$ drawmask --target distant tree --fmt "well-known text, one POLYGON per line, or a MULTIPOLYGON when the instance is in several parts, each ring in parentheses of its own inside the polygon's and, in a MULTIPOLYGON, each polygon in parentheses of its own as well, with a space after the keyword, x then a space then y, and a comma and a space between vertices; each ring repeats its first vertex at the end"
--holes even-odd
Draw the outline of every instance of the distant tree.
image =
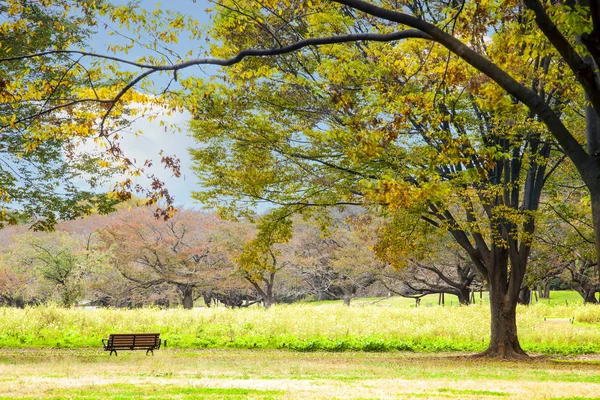
POLYGON ((106 246, 110 247, 114 266, 125 278, 133 282, 140 288, 148 288, 159 285, 168 284, 176 287, 183 307, 189 309, 193 307, 193 301, 202 295, 202 289, 210 286, 210 281, 213 277, 227 261, 226 256, 218 251, 211 236, 219 222, 216 216, 188 210, 182 210, 166 221, 156 219, 150 209, 136 208, 122 215, 110 227, 99 231, 106 246))
POLYGON ((428 294, 448 294, 455 295, 460 303, 466 305, 470 304, 471 293, 475 289, 481 289, 484 284, 484 280, 480 273, 473 265, 471 260, 461 247, 449 235, 438 232, 432 231, 428 225, 419 222, 415 223, 409 216, 399 213, 395 220, 383 221, 378 228, 379 238, 375 246, 375 250, 379 257, 387 263, 385 268, 380 273, 380 279, 389 290, 402 296, 419 298, 428 294), (413 236, 408 240, 413 246, 411 253, 406 253, 404 241, 404 235, 413 236))
POLYGON ((570 161, 562 165, 554 176, 549 189, 548 197, 543 206, 543 223, 536 237, 536 245, 533 261, 536 268, 532 269, 534 279, 536 273, 540 276, 548 288, 551 278, 559 276, 570 286, 582 296, 584 303, 599 303, 595 295, 600 289, 600 280, 595 254, 594 225, 591 219, 591 205, 590 196, 570 161))
MULTIPOLYGON (((543 243, 540 238, 535 245, 531 255, 530 266, 524 280, 524 286, 532 290, 536 290, 536 294, 539 299, 548 299, 550 296, 551 283, 554 279, 558 279, 563 273, 566 266, 569 262, 565 258, 560 256, 560 250, 556 246, 543 243)), ((546 223, 553 224, 549 221, 541 223, 542 227, 540 230, 539 238, 546 234, 543 227, 546 223)))
POLYGON ((350 305, 351 299, 360 291, 375 282, 377 271, 382 265, 376 258, 372 250, 372 244, 367 241, 365 237, 361 237, 359 230, 354 228, 345 220, 347 216, 342 213, 334 213, 327 218, 327 228, 320 227, 321 222, 317 220, 305 221, 298 220, 295 224, 294 236, 290 243, 294 252, 290 259, 290 266, 302 279, 308 288, 319 300, 328 299, 343 299, 345 305, 350 305))
POLYGON ((281 270, 286 267, 287 263, 282 256, 282 251, 289 251, 289 246, 284 246, 290 239, 292 235, 292 223, 287 217, 275 212, 261 217, 259 224, 260 228, 254 239, 244 243, 240 253, 234 259, 238 274, 254 288, 260 297, 263 304, 266 309, 270 308, 275 303, 275 295, 273 291, 276 277, 281 270))
POLYGON ((596 273, 595 262, 591 262, 590 260, 583 260, 577 259, 565 265, 565 275, 569 277, 571 285, 582 297, 585 304, 598 304, 597 292, 600 292, 600 282, 596 273))
POLYGON ((59 231, 58 232, 34 235, 30 233, 15 236, 14 240, 5 256, 5 260, 9 260, 16 274, 26 278, 36 293, 35 296, 41 299, 50 299, 55 293, 65 307, 71 307, 84 298, 88 279, 94 272, 96 268, 105 262, 104 254, 91 248, 87 237, 78 236, 59 231))
POLYGON ((0 305, 22 307, 27 303, 35 300, 35 293, 32 293, 32 279, 26 272, 24 269, 18 270, 10 263, 3 260, 0 266, 0 305))
POLYGON ((409 261, 409 265, 406 269, 396 270, 388 266, 385 270, 380 273, 380 278, 386 287, 392 292, 401 296, 418 298, 430 294, 448 294, 456 296, 460 304, 467 305, 471 304, 471 295, 474 290, 481 290, 483 286, 470 262, 458 253, 452 255, 448 254, 448 258, 435 260, 429 259, 417 261, 409 261))

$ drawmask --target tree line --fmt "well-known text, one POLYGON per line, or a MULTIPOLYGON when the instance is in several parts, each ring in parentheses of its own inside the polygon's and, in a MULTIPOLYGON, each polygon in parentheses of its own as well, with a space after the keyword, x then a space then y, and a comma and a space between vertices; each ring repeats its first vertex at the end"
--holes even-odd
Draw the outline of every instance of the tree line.
MULTIPOLYGON (((374 221, 363 209, 355 207, 331 212, 326 222, 313 219, 295 218, 288 235, 280 235, 277 240, 266 241, 250 221, 226 221, 211 213, 183 209, 167 220, 156 219, 151 209, 136 206, 104 216, 96 215, 74 221, 60 222, 55 232, 30 232, 26 226, 2 230, 3 251, 0 256, 0 304, 7 306, 21 307, 49 303, 58 303, 68 307, 75 306, 134 307, 149 306, 193 308, 194 304, 205 306, 246 307, 256 304, 268 308, 275 303, 340 299, 348 306, 354 297, 396 295, 418 299, 428 294, 451 294, 463 305, 470 305, 476 291, 488 290, 487 283, 478 276, 471 262, 458 247, 442 237, 430 245, 426 253, 404 260, 409 265, 399 270, 376 256, 377 235, 383 234, 381 221, 374 221)), ((521 303, 529 304, 528 292, 535 290, 540 298, 548 298, 550 286, 575 289, 581 294, 584 302, 596 304, 600 288, 589 259, 573 258, 552 262, 543 258, 544 252, 540 246, 538 263, 540 271, 529 274, 521 291, 521 303)))

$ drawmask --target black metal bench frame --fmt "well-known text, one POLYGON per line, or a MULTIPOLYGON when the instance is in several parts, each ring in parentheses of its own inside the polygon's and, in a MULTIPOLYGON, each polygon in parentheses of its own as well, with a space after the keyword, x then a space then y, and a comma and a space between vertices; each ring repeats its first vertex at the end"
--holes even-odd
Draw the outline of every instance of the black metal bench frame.
POLYGON ((146 350, 146 356, 150 352, 154 355, 153 350, 160 349, 161 344, 160 333, 145 333, 143 334, 111 334, 108 339, 102 339, 103 346, 105 351, 110 351, 109 356, 114 352, 117 357, 117 350, 146 350))

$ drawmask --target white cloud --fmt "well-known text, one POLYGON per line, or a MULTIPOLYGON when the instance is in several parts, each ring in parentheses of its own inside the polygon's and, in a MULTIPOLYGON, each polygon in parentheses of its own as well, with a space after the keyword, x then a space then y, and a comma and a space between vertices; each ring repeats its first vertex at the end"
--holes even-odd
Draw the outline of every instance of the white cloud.
MULTIPOLYGON (((175 200, 175 205, 183 205, 189 208, 194 204, 191 196, 191 192, 198 189, 197 180, 191 169, 192 161, 188 152, 188 148, 196 146, 195 141, 189 136, 187 127, 190 119, 189 113, 173 113, 172 115, 160 114, 154 119, 140 118, 134 121, 127 130, 119 132, 119 144, 124 156, 134 162, 136 166, 142 167, 147 159, 152 161, 152 166, 144 168, 146 173, 154 175, 165 183, 168 190, 175 200), (181 177, 175 177, 170 169, 165 169, 161 161, 161 151, 164 156, 179 157, 181 177), (136 131, 142 134, 136 135, 136 131)), ((98 151, 98 144, 91 139, 79 147, 81 152, 93 153, 98 151)), ((149 187, 150 181, 143 176, 135 179, 136 183, 149 187)), ((124 177, 115 177, 111 183, 104 186, 101 190, 109 190, 115 182, 121 181, 124 177)), ((87 186, 83 177, 80 181, 74 183, 82 188, 87 186)))
POLYGON ((155 120, 141 119, 134 122, 131 127, 132 132, 141 131, 141 135, 136 136, 132 133, 126 133, 122 135, 121 148, 126 156, 136 160, 136 165, 142 165, 146 159, 152 160, 154 165, 146 170, 153 174, 166 183, 170 193, 175 197, 176 204, 183 204, 190 207, 192 200, 190 196, 192 191, 197 189, 197 180, 191 170, 192 162, 187 149, 195 146, 195 142, 187 133, 187 126, 191 116, 187 112, 158 116, 155 120), (160 151, 166 156, 173 156, 180 159, 181 171, 181 177, 177 178, 160 162, 160 151), (180 132, 173 132, 169 127, 179 127, 180 132), (162 120, 164 126, 160 125, 162 120))

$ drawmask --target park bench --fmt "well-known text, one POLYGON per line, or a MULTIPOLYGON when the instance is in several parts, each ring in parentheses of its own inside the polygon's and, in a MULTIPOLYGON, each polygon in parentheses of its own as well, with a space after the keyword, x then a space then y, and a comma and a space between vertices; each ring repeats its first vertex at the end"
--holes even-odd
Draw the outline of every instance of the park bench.
POLYGON ((144 333, 142 334, 111 334, 108 339, 102 339, 105 351, 110 351, 109 357, 114 352, 117 357, 117 350, 146 350, 146 355, 151 351, 153 356, 153 349, 159 349, 161 345, 160 333, 144 333))

